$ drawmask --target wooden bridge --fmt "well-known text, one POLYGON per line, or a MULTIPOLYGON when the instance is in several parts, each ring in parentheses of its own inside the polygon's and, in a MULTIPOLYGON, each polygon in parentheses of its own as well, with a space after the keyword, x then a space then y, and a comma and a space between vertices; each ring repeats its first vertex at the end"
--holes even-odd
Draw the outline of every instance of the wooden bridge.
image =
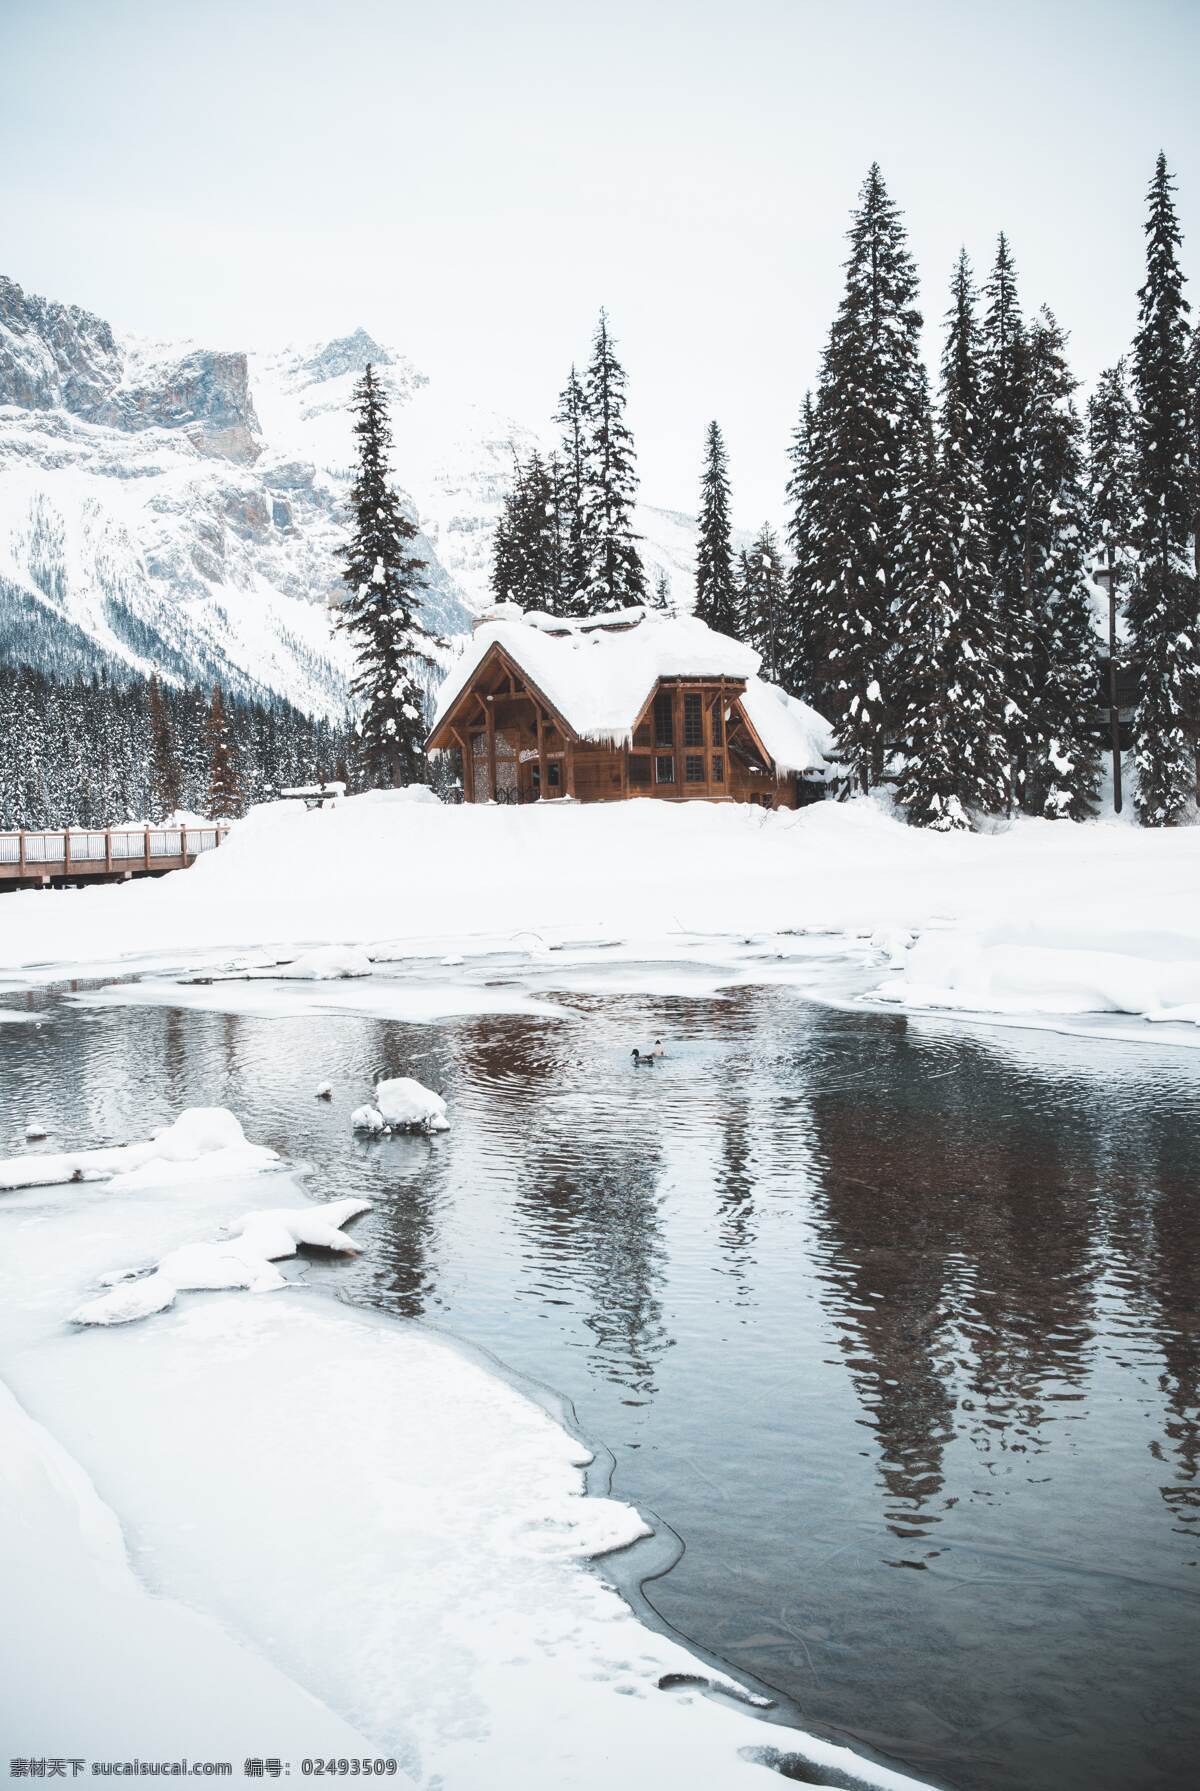
POLYGON ((201 853, 218 848, 229 828, 214 826, 152 828, 79 829, 0 832, 0 891, 22 887, 41 887, 120 880, 163 873, 190 866, 201 853))

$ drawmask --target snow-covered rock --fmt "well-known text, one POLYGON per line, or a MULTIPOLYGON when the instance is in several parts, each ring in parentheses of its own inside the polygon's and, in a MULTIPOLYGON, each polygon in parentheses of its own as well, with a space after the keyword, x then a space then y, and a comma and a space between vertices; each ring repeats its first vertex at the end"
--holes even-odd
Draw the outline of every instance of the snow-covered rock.
POLYGON ((388 1128, 399 1130, 422 1130, 428 1132, 447 1130, 446 1103, 443 1098, 414 1079, 401 1077, 382 1080, 375 1087, 375 1106, 388 1128))
POLYGON ((380 1135, 385 1129, 385 1122, 382 1114, 373 1105, 365 1104, 355 1109, 351 1116, 351 1130, 369 1135, 380 1135))
POLYGON ((277 967, 270 974, 285 979, 323 981, 362 977, 371 975, 371 962, 365 952, 359 947, 330 945, 311 949, 302 953, 291 963, 277 967))
POLYGON ((294 1255, 298 1244, 350 1254, 360 1254, 360 1247, 340 1230, 349 1220, 369 1210, 371 1202, 363 1199, 346 1198, 321 1205, 286 1209, 272 1209, 249 1214, 237 1227, 237 1238, 246 1253, 269 1260, 294 1255))
POLYGON ((30 1120, 25 1127, 25 1139, 29 1142, 38 1142, 46 1139, 48 1135, 46 1127, 40 1121, 30 1120))
POLYGON ((133 1322, 163 1311, 173 1304, 178 1290, 174 1282, 165 1274, 155 1272, 149 1275, 120 1281, 106 1293, 79 1307, 71 1314, 71 1321, 80 1325, 113 1325, 133 1322))

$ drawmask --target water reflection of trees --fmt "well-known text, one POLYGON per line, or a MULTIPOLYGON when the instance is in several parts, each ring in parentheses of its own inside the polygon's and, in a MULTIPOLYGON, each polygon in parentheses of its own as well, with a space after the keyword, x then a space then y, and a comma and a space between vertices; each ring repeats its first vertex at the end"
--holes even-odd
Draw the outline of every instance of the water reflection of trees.
POLYGON ((1195 1522, 1198 1428, 1196 1217, 1183 1165, 1194 1171, 1195 1148, 1169 1118, 1153 1112, 1130 1124, 1136 1090, 1115 1101, 1103 1080, 1015 1078, 1010 1065, 971 1038, 913 1039, 903 1021, 869 1024, 850 1020, 834 1028, 833 1050, 813 1068, 811 1106, 817 1165, 813 1197, 821 1234, 818 1252, 826 1302, 878 1445, 890 1527, 900 1535, 928 1534, 943 1495, 945 1449, 957 1429, 986 1460, 1045 1450, 1059 1420, 1072 1415, 1097 1350, 1099 1286, 1106 1273, 1152 1326, 1166 1363, 1167 1445, 1178 1463, 1178 1482, 1163 1493, 1182 1522, 1195 1522))
POLYGON ((651 1095, 648 1072, 630 1075, 629 1100, 623 1104, 610 1079, 625 1074, 625 1058, 613 1032, 612 1061, 607 1061, 612 1016, 588 1012, 586 1046, 580 1022, 483 1021, 458 1028, 455 1044, 459 1071, 479 1109, 472 1115, 477 1129, 486 1131, 489 1159, 510 1186, 527 1287, 545 1301, 576 1309, 591 1339, 590 1352, 598 1370, 638 1403, 653 1394, 656 1363, 667 1344, 660 1294, 666 1264, 658 1192, 663 1168, 662 1111, 651 1095), (597 1057, 604 1088, 598 1088, 597 1057))

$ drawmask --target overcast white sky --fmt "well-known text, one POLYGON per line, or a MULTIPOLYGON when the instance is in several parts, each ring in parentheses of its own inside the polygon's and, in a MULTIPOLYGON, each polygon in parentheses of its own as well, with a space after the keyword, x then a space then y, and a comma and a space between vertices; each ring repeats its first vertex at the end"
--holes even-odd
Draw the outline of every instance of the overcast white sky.
POLYGON ((730 447, 737 521, 780 517, 787 439, 838 298, 847 215, 872 158, 906 214, 924 283, 928 351, 936 353, 949 269, 963 241, 983 274, 1000 227, 1011 236, 1027 309, 1047 300, 1071 332, 1076 372, 1088 381, 1127 346, 1141 274, 1143 196, 1160 144, 1177 174, 1193 298, 1200 302, 1200 9, 1199 0, 753 0, 580 4, 573 0, 345 0, 336 5, 286 0, 0 0, 0 142, 5 228, 0 267, 28 289, 86 306, 139 333, 195 336, 214 346, 258 346, 346 333, 360 323, 440 377, 539 427, 549 416, 571 358, 585 359, 597 307, 607 304, 627 367, 644 496, 694 510, 703 428, 716 415, 730 447))

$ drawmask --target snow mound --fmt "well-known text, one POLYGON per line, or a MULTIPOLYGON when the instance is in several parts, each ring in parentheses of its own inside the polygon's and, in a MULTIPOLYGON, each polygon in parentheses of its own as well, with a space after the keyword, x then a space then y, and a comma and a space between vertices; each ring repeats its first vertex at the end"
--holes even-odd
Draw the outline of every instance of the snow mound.
POLYGON ((345 1235, 341 1228, 351 1219, 369 1210, 371 1203, 364 1199, 347 1198, 317 1206, 306 1206, 293 1209, 273 1209, 249 1214, 239 1225, 237 1236, 246 1251, 269 1260, 294 1255, 298 1244, 350 1254, 360 1254, 360 1247, 345 1235))
POLYGON ((358 1255, 360 1248, 340 1230, 347 1221, 369 1209, 371 1202, 349 1198, 319 1206, 253 1212, 237 1222, 236 1235, 228 1240, 183 1245, 166 1254, 149 1276, 106 1274, 99 1278, 111 1290, 75 1310, 70 1319, 77 1325, 113 1325, 136 1321, 169 1308, 179 1292, 244 1289, 256 1293, 276 1291, 288 1283, 271 1265, 274 1260, 294 1256, 299 1245, 358 1255))
POLYGON ((331 945, 307 950, 290 963, 275 968, 268 974, 285 979, 324 981, 370 976, 372 967, 370 960, 364 951, 357 947, 331 945))
POLYGON ((149 1275, 119 1282, 108 1292, 76 1309, 71 1315, 71 1322, 81 1325, 113 1325, 133 1322, 163 1311, 173 1304, 178 1290, 175 1284, 167 1275, 157 1271, 149 1275))
POLYGON ((150 1140, 128 1145, 67 1153, 33 1155, 0 1160, 0 1191, 78 1181, 105 1180, 115 1187, 158 1187, 257 1172, 275 1166, 280 1159, 274 1150, 249 1143, 237 1118, 225 1108, 194 1108, 184 1110, 172 1124, 157 1131, 150 1140))
POLYGON ((421 1130, 427 1132, 449 1130, 445 1099, 413 1079, 401 1077, 382 1080, 377 1084, 375 1092, 376 1108, 387 1127, 394 1130, 421 1130))
POLYGON ((383 1115, 373 1106, 365 1104, 355 1109, 351 1116, 351 1126, 354 1131, 370 1135, 379 1135, 386 1129, 383 1115))

